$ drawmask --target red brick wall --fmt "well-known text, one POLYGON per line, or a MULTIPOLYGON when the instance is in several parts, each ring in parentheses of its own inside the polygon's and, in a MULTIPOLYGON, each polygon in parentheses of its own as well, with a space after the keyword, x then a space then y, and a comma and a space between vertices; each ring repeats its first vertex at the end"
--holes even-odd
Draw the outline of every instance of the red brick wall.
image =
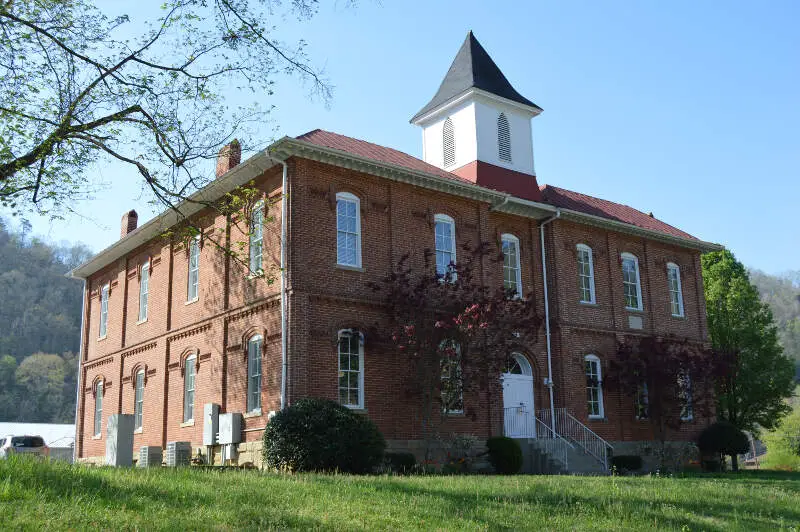
MULTIPOLYGON (((81 457, 103 455, 104 440, 92 440, 93 398, 89 384, 100 374, 112 382, 105 391, 104 418, 118 411, 133 413, 132 371, 137 364, 147 365, 143 429, 135 438, 135 447, 185 439, 198 447, 202 440, 202 407, 207 402, 221 403, 223 412, 243 412, 246 407, 246 340, 256 332, 264 337, 262 372, 262 415, 245 418, 245 429, 259 429, 267 423, 267 413, 280 407, 281 364, 279 284, 248 278, 242 265, 208 243, 201 248, 199 301, 186 305, 188 257, 183 243, 156 240, 93 276, 88 283, 87 330, 78 446, 81 457), (195 398, 195 425, 183 426, 183 379, 181 355, 200 352, 195 398), (152 260, 148 322, 137 324, 139 279, 135 268, 149 256, 152 260), (99 285, 111 279, 108 338, 98 341, 99 285)), ((312 161, 292 158, 289 163, 288 375, 288 402, 310 395, 337 399, 337 332, 344 328, 367 328, 383 319, 379 298, 366 288, 367 282, 380 280, 406 252, 413 268, 422 268, 425 250, 434 248, 432 216, 441 212, 455 219, 458 255, 463 257, 462 245, 486 242, 496 245, 502 232, 519 237, 523 291, 535 298, 542 315, 544 307, 539 226, 535 220, 493 212, 489 205, 312 161), (361 201, 362 269, 356 270, 336 267, 336 192, 353 192, 361 201)), ((557 219, 547 229, 548 263, 556 405, 568 407, 579 419, 587 419, 583 357, 590 352, 599 355, 605 371, 620 334, 673 334, 703 342, 706 334, 698 252, 557 219), (622 297, 622 276, 619 255, 626 250, 639 258, 644 307, 642 331, 630 331, 622 297), (597 305, 578 304, 575 245, 582 242, 593 247, 597 305), (673 318, 669 312, 665 262, 676 262, 681 268, 685 318, 673 318)), ((367 338, 365 348, 365 412, 390 439, 419 439, 421 424, 416 406, 408 397, 409 364, 390 347, 367 338)), ((499 383, 483 393, 465 394, 466 415, 449 418, 443 430, 486 436, 502 433, 502 398, 499 383)), ((605 398, 606 420, 587 422, 599 435, 611 440, 649 439, 649 423, 634 420, 631 400, 607 392, 605 398)), ((549 397, 542 379, 548 374, 543 326, 536 343, 521 350, 533 365, 536 409, 549 408, 549 397)), ((197 218, 205 233, 233 244, 247 239, 246 227, 227 226, 224 217, 201 213, 197 218)), ((269 202, 272 220, 264 228, 264 265, 279 264, 281 204, 269 202)), ((280 166, 255 181, 268 198, 280 199, 280 166)), ((502 264, 483 259, 478 271, 485 283, 502 285, 502 264)), ((258 440, 262 432, 253 430, 244 433, 247 441, 258 440)))

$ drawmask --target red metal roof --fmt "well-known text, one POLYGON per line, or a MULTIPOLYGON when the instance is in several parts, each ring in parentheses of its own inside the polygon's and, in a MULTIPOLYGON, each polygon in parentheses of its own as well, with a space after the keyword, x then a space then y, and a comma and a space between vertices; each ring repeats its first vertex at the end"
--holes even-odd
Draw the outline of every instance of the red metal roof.
MULTIPOLYGON (((554 206, 629 224, 645 229, 660 232, 668 235, 696 240, 695 237, 631 207, 549 185, 541 185, 540 189, 543 197, 543 202, 554 206)), ((342 151, 379 162, 391 164, 457 181, 474 185, 474 183, 455 174, 448 172, 403 152, 361 140, 319 129, 315 129, 296 138, 310 143, 342 151)))
POLYGON ((544 202, 554 206, 621 222, 633 225, 642 228, 674 236, 696 240, 697 238, 647 214, 628 206, 601 199, 550 185, 544 185, 539 188, 542 192, 544 202))

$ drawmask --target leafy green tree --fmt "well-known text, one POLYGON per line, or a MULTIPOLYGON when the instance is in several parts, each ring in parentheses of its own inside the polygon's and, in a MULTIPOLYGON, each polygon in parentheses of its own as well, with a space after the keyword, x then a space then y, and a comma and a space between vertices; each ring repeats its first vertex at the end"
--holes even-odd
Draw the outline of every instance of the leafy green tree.
POLYGON ((767 454, 763 462, 764 466, 770 468, 795 470, 800 471, 800 405, 797 405, 789 416, 784 418, 778 427, 771 431, 764 434, 763 440, 767 448, 767 454))
POLYGON ((27 421, 52 422, 57 420, 62 412, 64 398, 65 362, 59 355, 38 353, 25 358, 16 370, 16 385, 20 393, 19 408, 19 417, 27 421))
POLYGON ((745 268, 728 249, 703 255, 702 261, 709 332, 715 353, 726 359, 728 370, 717 382, 717 413, 719 418, 728 421, 741 429, 756 432, 761 428, 772 429, 790 409, 783 399, 792 395, 794 371, 793 362, 784 355, 778 340, 777 330, 770 307, 760 300, 758 289, 751 284, 745 268))
POLYGON ((17 410, 15 388, 16 384, 15 379, 17 364, 15 358, 9 355, 0 356, 0 421, 15 419, 17 410))
POLYGON ((312 92, 328 99, 331 85, 306 60, 302 38, 294 46, 278 40, 276 26, 290 18, 305 20, 315 15, 319 0, 294 0, 285 3, 271 0, 166 0, 163 4, 140 2, 141 19, 134 20, 122 11, 128 4, 124 2, 95 3, 88 0, 0 0, 0 203, 18 211, 34 206, 40 211, 69 208, 71 198, 84 197, 92 190, 91 163, 110 158, 132 166, 141 175, 143 186, 154 194, 156 201, 169 206, 184 198, 213 176, 204 173, 220 148, 237 135, 247 150, 257 145, 248 141, 248 126, 263 122, 269 106, 263 106, 281 75, 299 76, 312 92), (249 89, 258 101, 251 106, 237 107, 224 96, 233 89, 249 89))

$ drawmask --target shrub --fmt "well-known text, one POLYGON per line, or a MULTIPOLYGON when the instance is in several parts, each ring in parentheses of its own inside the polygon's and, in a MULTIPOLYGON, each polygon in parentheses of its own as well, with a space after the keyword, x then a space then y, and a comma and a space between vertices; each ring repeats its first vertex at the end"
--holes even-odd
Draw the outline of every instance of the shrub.
MULTIPOLYGON (((749 441, 747 435, 737 427, 731 423, 726 421, 719 421, 703 429, 698 440, 698 446, 701 452, 705 455, 713 454, 734 456, 747 452, 749 448, 749 441)), ((738 467, 734 459, 734 470, 738 467)))
POLYGON ((264 434, 263 458, 266 464, 277 469, 296 471, 335 471, 355 473, 369 473, 382 462, 386 442, 375 425, 368 419, 333 401, 322 399, 302 399, 296 403, 276 414, 268 424, 264 434))
POLYGON ((487 442, 489 461, 497 472, 503 474, 514 474, 519 472, 522 466, 523 460, 523 455, 519 444, 516 440, 506 437, 490 437, 487 442))
POLYGON ((403 474, 407 474, 412 472, 416 464, 416 459, 414 454, 409 452, 394 452, 385 454, 385 462, 392 472, 403 474))
POLYGON ((611 462, 613 468, 620 472, 632 471, 636 471, 641 469, 643 465, 642 457, 637 455, 620 455, 618 456, 613 456, 611 462))
POLYGON ((775 469, 800 471, 800 407, 795 407, 794 411, 782 420, 781 424, 772 431, 765 434, 763 440, 767 449, 767 453, 762 464, 766 467, 775 469))

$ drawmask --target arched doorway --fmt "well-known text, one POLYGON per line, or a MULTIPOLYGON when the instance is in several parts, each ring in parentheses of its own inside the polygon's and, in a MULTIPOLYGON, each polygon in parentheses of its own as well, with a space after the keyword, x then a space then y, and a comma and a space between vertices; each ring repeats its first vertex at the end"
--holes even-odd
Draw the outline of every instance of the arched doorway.
POLYGON ((504 423, 504 435, 515 438, 536 438, 533 380, 533 373, 531 365, 527 359, 520 353, 512 353, 507 361, 501 377, 503 389, 504 423))

